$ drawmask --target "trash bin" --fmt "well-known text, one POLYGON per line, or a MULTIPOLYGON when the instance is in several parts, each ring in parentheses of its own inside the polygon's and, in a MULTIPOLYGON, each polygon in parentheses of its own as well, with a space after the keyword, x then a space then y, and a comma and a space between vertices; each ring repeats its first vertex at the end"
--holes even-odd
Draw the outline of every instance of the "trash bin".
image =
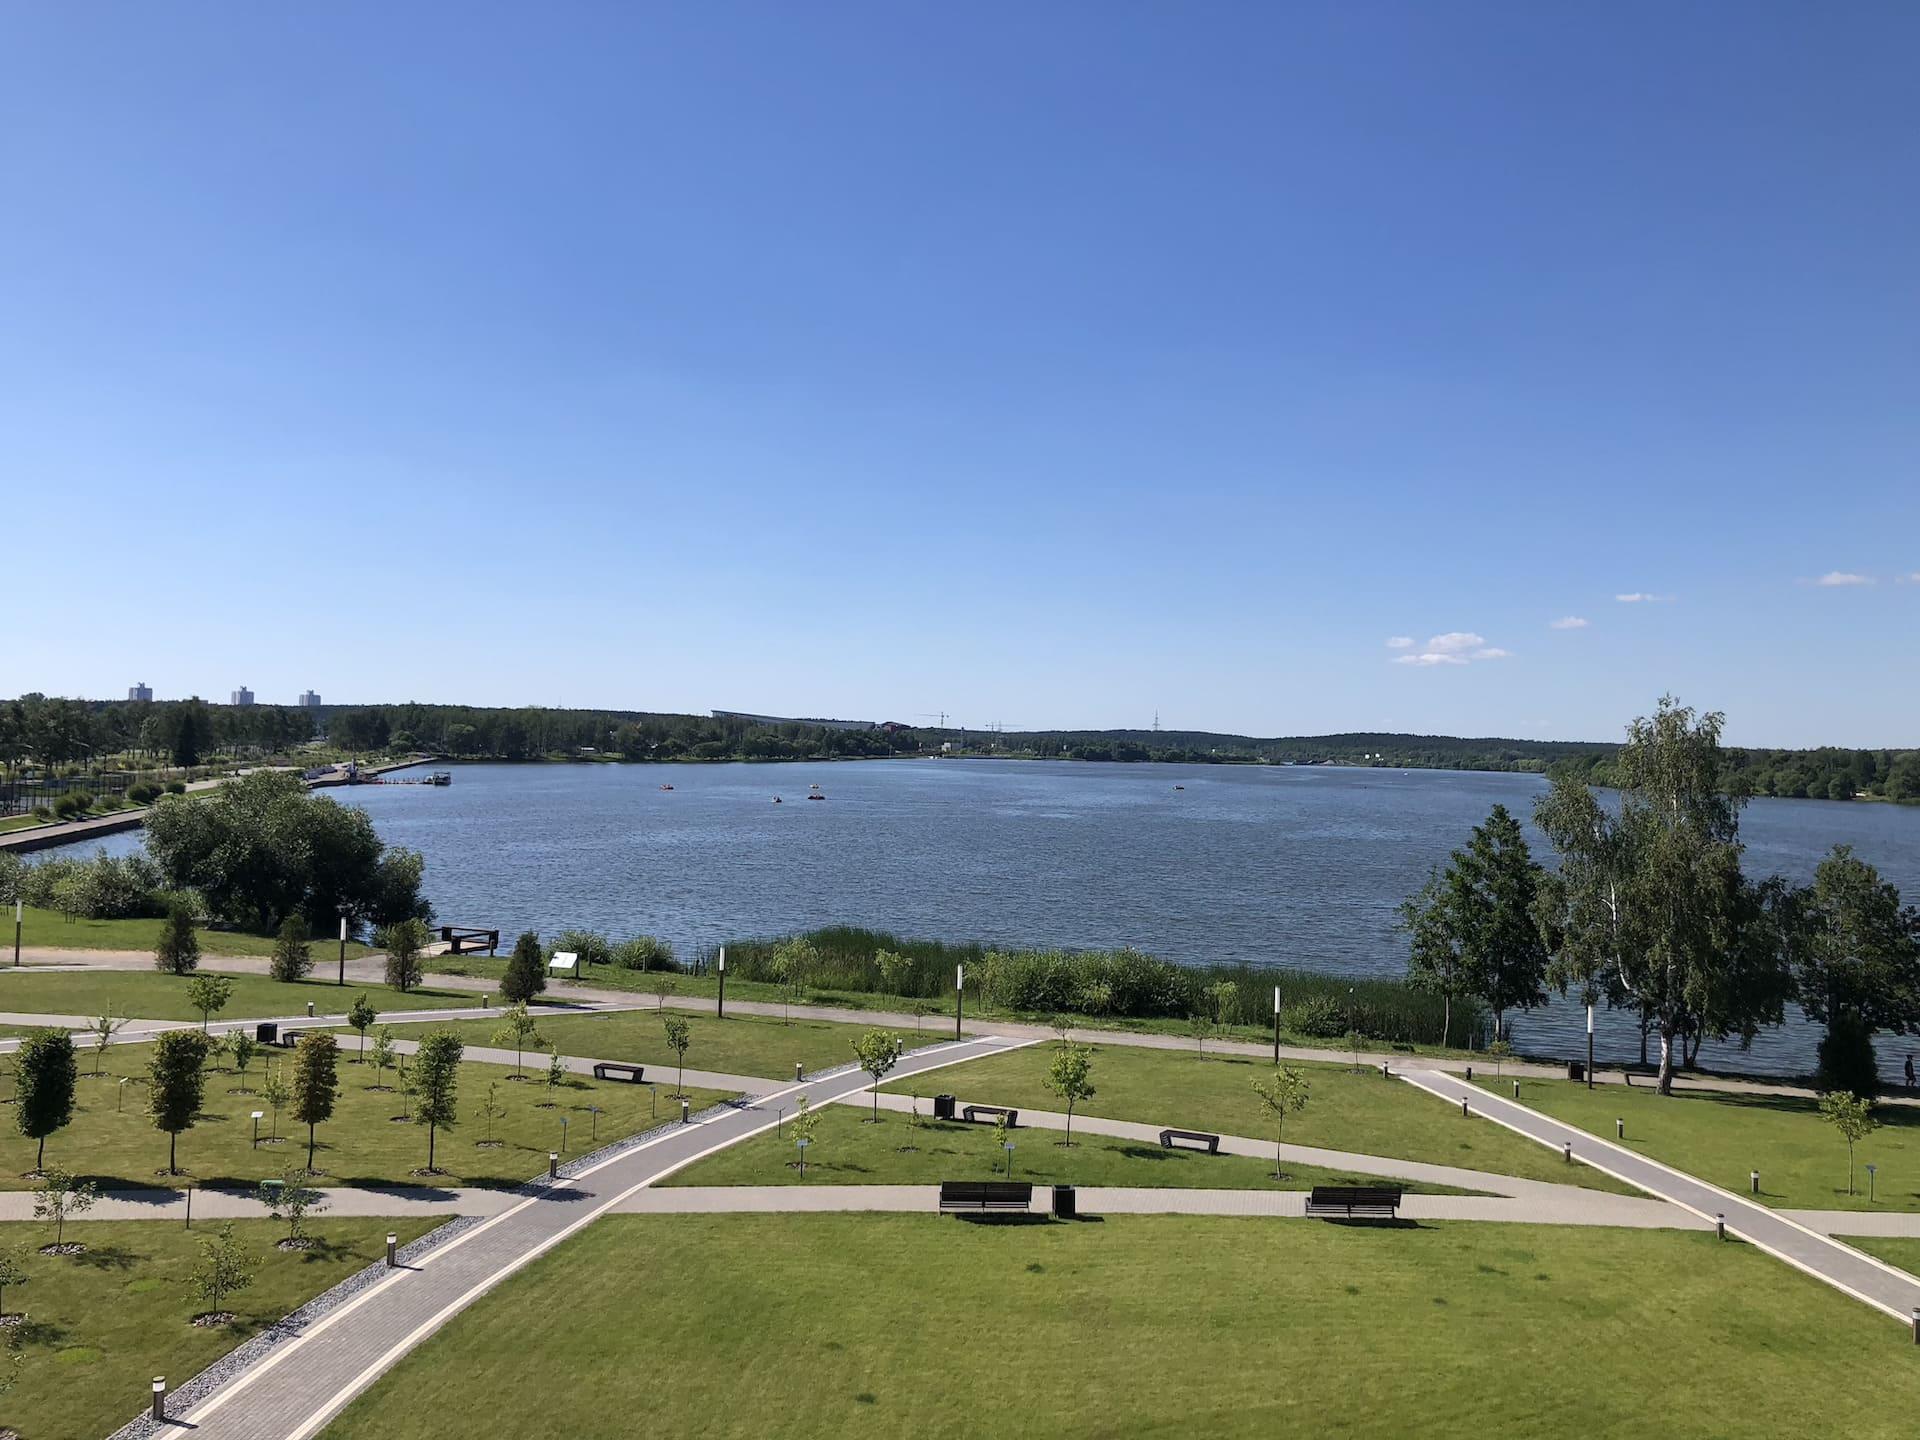
POLYGON ((1584 1080, 1585 1072, 1583 1062, 1576 1060, 1568 1061, 1567 1072, 1567 1077, 1570 1081, 1577 1082, 1584 1080))
POLYGON ((1055 1218, 1069 1220, 1077 1217, 1075 1190, 1072 1185, 1054 1185, 1052 1192, 1052 1212, 1055 1218))
POLYGON ((273 1045, 277 1043, 278 1026, 276 1022, 262 1022, 256 1025, 256 1041, 263 1045, 273 1045))
POLYGON ((956 1097, 951 1094, 939 1094, 933 1098, 933 1117, 938 1120, 954 1121, 956 1114, 956 1097))

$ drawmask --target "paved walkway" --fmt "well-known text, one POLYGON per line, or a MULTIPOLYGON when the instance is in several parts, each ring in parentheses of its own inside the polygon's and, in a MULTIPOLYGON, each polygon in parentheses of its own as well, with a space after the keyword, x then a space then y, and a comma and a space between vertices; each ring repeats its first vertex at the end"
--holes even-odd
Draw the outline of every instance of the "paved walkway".
POLYGON ((1641 1155, 1437 1071, 1408 1069, 1398 1072, 1402 1079, 1458 1107, 1465 1101, 1470 1111, 1558 1151, 1570 1145, 1572 1157, 1708 1220, 1724 1215, 1727 1230, 1783 1261, 1908 1324, 1920 1306, 1920 1280, 1819 1232, 1784 1212, 1772 1210, 1641 1155))
MULTIPOLYGON (((822 1104, 856 1092, 871 1082, 863 1072, 854 1069, 789 1087, 696 1124, 672 1129, 535 1194, 431 1251, 416 1269, 398 1271, 331 1312, 176 1418, 194 1429, 199 1440, 306 1440, 403 1355, 495 1285, 634 1193, 696 1159, 775 1126, 775 1105, 803 1094, 822 1104)), ((912 1052, 901 1061, 900 1073, 911 1074, 1005 1050, 1008 1041, 985 1038, 912 1052)))
MULTIPOLYGON (((661 1187, 638 1190, 614 1207, 617 1213, 870 1212, 935 1213, 939 1186, 853 1185, 789 1186, 661 1187)), ((1497 1197, 1404 1196, 1400 1209, 1403 1219, 1561 1224, 1648 1228, 1710 1229, 1710 1224, 1663 1202, 1586 1191, 1593 1203, 1584 1207, 1545 1207, 1532 1201, 1497 1197)), ((1076 1187, 1077 1210, 1082 1214, 1166 1214, 1300 1218, 1305 1216, 1307 1191, 1239 1189, 1076 1187)), ((1050 1211, 1051 1187, 1036 1184, 1030 1213, 1044 1214, 1050 1211)))

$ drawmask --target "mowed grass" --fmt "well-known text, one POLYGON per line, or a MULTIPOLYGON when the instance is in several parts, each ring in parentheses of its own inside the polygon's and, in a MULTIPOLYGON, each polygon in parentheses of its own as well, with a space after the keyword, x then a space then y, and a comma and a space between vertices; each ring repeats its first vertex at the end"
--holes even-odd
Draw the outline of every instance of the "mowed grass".
MULTIPOLYGON (((1592 1089, 1562 1080, 1521 1080, 1521 1103, 1613 1141, 1616 1119, 1625 1119, 1625 1146, 1743 1196, 1749 1193, 1749 1171, 1760 1170, 1762 1202, 1784 1208, 1920 1211, 1920 1110, 1898 1104, 1875 1107, 1880 1128, 1856 1144, 1856 1194, 1847 1195, 1848 1161, 1845 1140, 1820 1116, 1816 1100, 1726 1092, 1680 1091, 1664 1098, 1650 1088, 1603 1085, 1592 1089), (1877 1164, 1874 1203, 1868 1206, 1866 1163, 1877 1164)), ((1484 1087, 1511 1099, 1513 1080, 1485 1078, 1484 1087)))
POLYGON ((419 1440, 521 1432, 607 1440, 632 1434, 636 1415, 660 1435, 974 1436, 991 1427, 1032 1435, 1486 1436, 1719 1437, 1753 1426, 1770 1436, 1909 1436, 1920 1387, 1905 1330, 1754 1250, 1692 1233, 1490 1224, 1373 1228, 1252 1219, 1110 1217, 1100 1224, 981 1225, 930 1216, 668 1215, 607 1217, 504 1283, 411 1353, 331 1425, 332 1440, 419 1440), (634 1324, 635 1275, 672 1313, 661 1325, 634 1324), (530 1325, 528 1317, 565 1315, 567 1324, 530 1325))
MULTIPOLYGON (((642 1063, 650 1067, 674 1067, 677 1058, 666 1042, 664 1018, 677 1015, 689 1025, 691 1043, 684 1060, 688 1067, 732 1074, 791 1080, 796 1062, 809 1073, 855 1062, 853 1042, 871 1027, 797 1018, 787 1025, 777 1018, 732 1015, 723 1020, 696 1012, 669 1009, 663 1012, 648 1010, 538 1019, 539 1034, 547 1047, 557 1047, 563 1055, 642 1063)), ((499 1021, 455 1022, 452 1028, 471 1044, 494 1045, 499 1021)), ((910 1031, 886 1030, 908 1049, 931 1041, 910 1031)))
MULTIPOLYGON (((28 949, 90 949, 153 953, 164 921, 158 918, 108 919, 69 918, 54 910, 24 907, 21 945, 28 949)), ((204 953, 238 956, 267 956, 273 952, 274 937, 201 927, 197 933, 204 953)), ((338 941, 322 936, 313 942, 316 957, 338 958, 338 941)), ((346 955, 351 960, 370 953, 368 946, 350 940, 346 955)), ((10 923, 3 928, 9 956, 12 935, 10 923)))
MULTIPOLYGON (((904 1115, 884 1110, 875 1124, 858 1107, 834 1105, 822 1110, 803 1175, 798 1168, 793 1137, 771 1132, 730 1147, 676 1173, 663 1184, 680 1186, 937 1184, 942 1181, 1006 1178, 1009 1161, 991 1125, 923 1120, 910 1128, 904 1115)), ((1276 1181, 1273 1160, 1205 1153, 1104 1136, 1076 1134, 1071 1148, 1062 1146, 1060 1132, 1017 1128, 1007 1136, 1015 1145, 1011 1178, 1040 1185, 1119 1186, 1148 1188, 1305 1189, 1317 1185, 1379 1183, 1378 1178, 1288 1162, 1276 1181)), ((1473 1192, 1408 1183, 1402 1188, 1422 1193, 1460 1194, 1473 1192)))
MULTIPOLYGON (((538 1066, 517 1082, 510 1067, 463 1062, 458 1073, 458 1124, 439 1132, 434 1150, 438 1176, 413 1174, 427 1163, 428 1129, 400 1119, 404 1100, 393 1088, 399 1076, 392 1067, 380 1078, 371 1065, 351 1064, 357 1042, 343 1042, 334 1118, 317 1128, 315 1162, 320 1185, 514 1186, 546 1170, 548 1151, 562 1149, 562 1116, 567 1120, 566 1154, 576 1154, 679 1115, 671 1083, 657 1088, 573 1077, 550 1091, 538 1066), (504 1114, 488 1126, 478 1114, 491 1083, 504 1114)), ((179 1176, 166 1176, 168 1138, 147 1117, 145 1076, 151 1045, 113 1046, 105 1056, 105 1075, 94 1077, 92 1054, 83 1055, 75 1119, 47 1140, 46 1157, 109 1188, 251 1185, 306 1157, 306 1127, 280 1114, 275 1144, 272 1111, 260 1095, 266 1056, 250 1065, 244 1081, 230 1069, 208 1069, 201 1117, 178 1138, 179 1176), (252 1145, 254 1109, 265 1110, 259 1147, 252 1145)), ((28 1189, 36 1148, 8 1122, 0 1137, 0 1189, 28 1189)), ((694 1112, 727 1097, 716 1092, 688 1089, 694 1112)), ((270 1051, 274 1065, 287 1065, 286 1051, 270 1051)))
POLYGON ((1885 1261, 1920 1278, 1920 1237, 1838 1236, 1842 1242, 1885 1261))
POLYGON ((199 1237, 216 1232, 215 1225, 196 1225, 193 1231, 157 1222, 76 1222, 66 1226, 66 1240, 86 1243, 88 1252, 76 1257, 46 1257, 33 1252, 53 1238, 52 1227, 24 1221, 0 1225, 0 1245, 28 1244, 29 1284, 5 1292, 8 1313, 26 1312, 18 1385, 0 1401, 0 1416, 26 1440, 97 1440, 144 1411, 154 1375, 176 1387, 247 1339, 354 1272, 384 1257, 385 1235, 392 1230, 406 1243, 440 1222, 433 1219, 320 1219, 309 1226, 319 1245, 299 1254, 275 1249, 286 1227, 270 1220, 234 1222, 234 1234, 257 1265, 252 1286, 222 1302, 238 1319, 227 1327, 197 1328, 187 1322, 209 1307, 190 1292, 189 1276, 201 1253, 199 1237))
MULTIPOLYGON (((1312 1084, 1309 1105, 1285 1123, 1287 1143, 1453 1166, 1556 1183, 1634 1194, 1588 1166, 1569 1166, 1546 1149, 1486 1121, 1463 1119, 1437 1099, 1379 1071, 1338 1065, 1301 1064, 1312 1084)), ((1114 1045, 1095 1047, 1091 1076, 1097 1095, 1077 1108, 1079 1113, 1144 1123, 1263 1138, 1274 1130, 1254 1093, 1253 1082, 1271 1073, 1270 1060, 1114 1045)), ((1059 1111, 1064 1103, 1044 1086, 1053 1046, 1040 1044, 972 1061, 935 1076, 890 1083, 884 1088, 927 1095, 948 1090, 968 1101, 1059 1111)))
MULTIPOLYGON (((0 968, 0 1010, 95 1017, 108 1012, 118 1017, 161 1020, 199 1020, 200 1014, 187 999, 190 978, 151 971, 46 971, 0 968)), ((381 984, 349 984, 345 987, 314 977, 298 982, 280 982, 261 975, 223 974, 232 985, 231 1000, 212 1018, 218 1021, 303 1015, 310 1002, 318 1014, 344 1013, 363 992, 378 1011, 419 1010, 472 1006, 479 1002, 479 994, 434 987, 417 987, 404 993, 381 984)))

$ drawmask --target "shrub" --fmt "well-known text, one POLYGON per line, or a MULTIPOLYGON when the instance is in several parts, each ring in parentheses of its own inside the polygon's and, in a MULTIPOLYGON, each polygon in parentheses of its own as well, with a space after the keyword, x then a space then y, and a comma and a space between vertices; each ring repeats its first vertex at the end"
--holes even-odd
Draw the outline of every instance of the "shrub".
POLYGON ((1823 1091, 1844 1092, 1869 1099, 1877 1094, 1879 1086, 1878 1070, 1869 1031, 1851 1011, 1842 1010, 1834 1015, 1818 1048, 1816 1088, 1823 1091))
POLYGON ((1315 1038, 1333 1038, 1345 1035, 1347 1028, 1346 1017, 1331 996, 1315 995, 1295 1004, 1282 1006, 1282 1026, 1294 1034, 1315 1038))
POLYGON ((153 784, 142 782, 130 786, 125 793, 125 798, 134 805, 148 805, 161 793, 153 784))
POLYGON ((641 935, 624 941, 612 950, 611 963, 621 968, 638 971, 667 971, 678 972, 682 968, 675 958, 674 951, 668 942, 651 936, 641 935))
POLYGON ((184 795, 186 792, 186 786, 184 782, 180 781, 171 781, 165 787, 166 793, 174 795, 184 795))
POLYGON ((558 935, 546 952, 544 959, 549 962, 555 952, 575 953, 578 957, 580 974, 584 976, 593 964, 607 965, 612 959, 612 948, 607 938, 598 932, 570 929, 558 935))

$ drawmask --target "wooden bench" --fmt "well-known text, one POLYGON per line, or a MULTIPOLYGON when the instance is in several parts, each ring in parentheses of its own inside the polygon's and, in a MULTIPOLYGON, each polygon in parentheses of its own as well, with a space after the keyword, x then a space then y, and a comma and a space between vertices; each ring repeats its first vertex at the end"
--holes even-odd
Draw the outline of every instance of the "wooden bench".
POLYGON ((1030 1183, 1001 1181, 941 1182, 938 1208, 941 1213, 1024 1213, 1030 1209, 1033 1188, 1030 1183))
POLYGON ((1353 1219, 1395 1219, 1403 1191, 1400 1186, 1316 1186, 1311 1190, 1306 1207, 1307 1217, 1334 1217, 1353 1219))
POLYGON ((598 1080, 620 1081, 627 1083, 644 1083, 643 1070, 642 1065, 613 1062, 596 1062, 593 1066, 593 1077, 598 1080))
POLYGON ((1177 1129, 1163 1129, 1160 1133, 1160 1143, 1165 1148, 1176 1148, 1176 1141, 1185 1141, 1192 1142, 1197 1146, 1203 1146, 1208 1154, 1218 1154, 1219 1150, 1220 1136, 1212 1133, 1177 1129))
POLYGON ((970 1105, 963 1108, 962 1119, 967 1123, 994 1123, 993 1119, 984 1117, 1005 1117, 1008 1128, 1017 1128, 1018 1109, 980 1105, 970 1105))
POLYGON ((282 1047, 289 1049, 296 1048, 301 1031, 291 1028, 287 1028, 279 1031, 277 1043, 282 1047))

